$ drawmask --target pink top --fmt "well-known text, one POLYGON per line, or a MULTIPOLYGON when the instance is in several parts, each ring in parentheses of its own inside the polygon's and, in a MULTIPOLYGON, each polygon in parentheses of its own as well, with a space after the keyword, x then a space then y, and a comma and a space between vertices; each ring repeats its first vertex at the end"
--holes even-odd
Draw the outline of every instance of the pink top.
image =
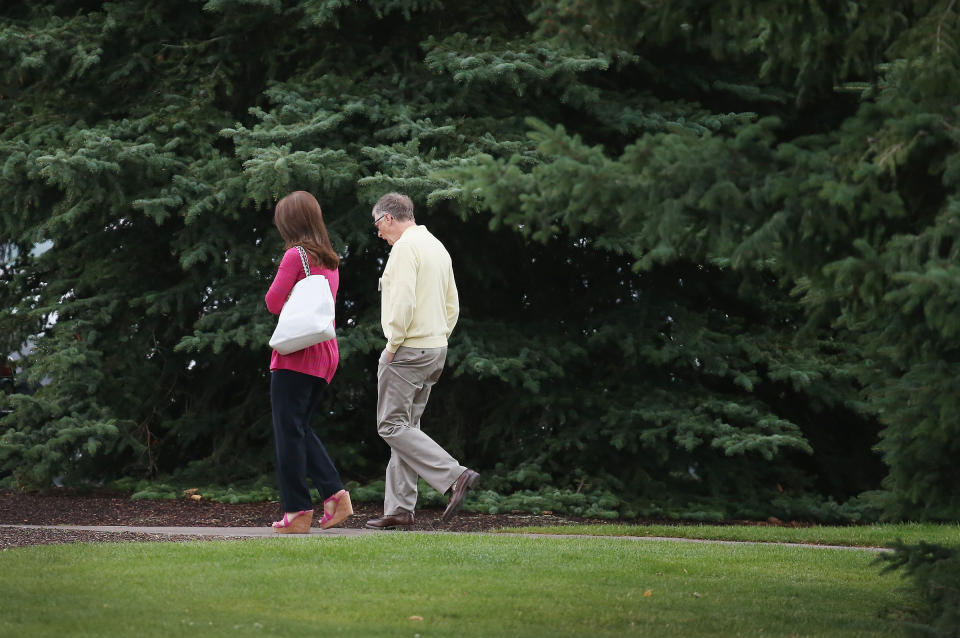
MULTIPOLYGON (((323 378, 329 383, 335 374, 339 361, 339 351, 337 339, 335 338, 286 355, 282 355, 273 350, 269 370, 285 369, 323 378)), ((266 294, 265 299, 268 310, 273 314, 278 315, 297 281, 305 278, 298 251, 294 247, 287 250, 284 254, 274 280, 266 294)), ((319 274, 325 276, 329 282, 334 300, 336 300, 339 283, 339 271, 315 265, 312 257, 309 257, 311 274, 319 274)))

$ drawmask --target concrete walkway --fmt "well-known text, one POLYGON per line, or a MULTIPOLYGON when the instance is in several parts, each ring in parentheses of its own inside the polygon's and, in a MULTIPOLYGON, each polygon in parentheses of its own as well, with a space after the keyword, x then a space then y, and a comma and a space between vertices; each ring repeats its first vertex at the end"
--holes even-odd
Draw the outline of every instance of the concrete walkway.
MULTIPOLYGON (((113 526, 49 525, 14 525, 0 523, 0 527, 6 527, 22 529, 46 529, 111 533, 130 532, 134 533, 242 538, 289 538, 320 537, 356 537, 371 534, 413 533, 418 534, 463 534, 476 535, 491 534, 488 532, 453 532, 426 530, 409 531, 399 530, 377 530, 349 528, 335 528, 327 530, 312 527, 309 535, 297 534, 276 534, 268 527, 159 527, 113 526)), ((506 536, 540 538, 553 538, 602 539, 632 541, 660 541, 733 545, 773 545, 794 547, 882 552, 893 551, 885 548, 840 546, 782 542, 776 543, 749 541, 740 541, 641 536, 608 536, 573 534, 544 534, 497 532, 497 536, 506 536)))
MULTIPOLYGON (((10 527, 22 529, 46 529, 76 531, 109 532, 117 533, 126 532, 150 534, 182 535, 228 537, 252 537, 273 538, 304 537, 304 534, 276 534, 270 527, 179 527, 107 526, 59 525, 18 525, 0 524, 0 527, 10 527)), ((377 533, 377 530, 337 528, 326 530, 312 527, 309 536, 357 536, 369 533, 377 533)))

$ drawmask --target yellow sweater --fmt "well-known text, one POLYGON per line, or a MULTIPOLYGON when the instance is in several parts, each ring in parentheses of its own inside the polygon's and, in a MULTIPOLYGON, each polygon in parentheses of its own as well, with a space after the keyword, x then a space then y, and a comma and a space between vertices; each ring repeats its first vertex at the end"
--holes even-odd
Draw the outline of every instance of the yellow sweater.
POLYGON ((445 346, 459 316, 459 301, 450 255, 442 244, 422 224, 407 228, 393 246, 380 281, 381 299, 381 323, 387 342, 387 350, 395 353, 400 346, 409 347, 436 348, 445 346))

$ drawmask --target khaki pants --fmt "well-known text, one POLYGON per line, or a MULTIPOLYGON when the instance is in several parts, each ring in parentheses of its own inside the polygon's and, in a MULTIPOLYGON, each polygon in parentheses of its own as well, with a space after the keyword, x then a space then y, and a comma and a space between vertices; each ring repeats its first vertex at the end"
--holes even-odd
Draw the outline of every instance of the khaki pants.
POLYGON ((400 347, 391 363, 385 363, 386 350, 381 356, 378 367, 378 400, 377 411, 378 433, 391 448, 391 457, 387 467, 383 515, 414 511, 417 499, 417 481, 418 475, 440 493, 445 493, 467 468, 461 465, 448 453, 420 429, 420 420, 426 406, 430 391, 441 375, 445 361, 447 348, 416 348, 400 347))

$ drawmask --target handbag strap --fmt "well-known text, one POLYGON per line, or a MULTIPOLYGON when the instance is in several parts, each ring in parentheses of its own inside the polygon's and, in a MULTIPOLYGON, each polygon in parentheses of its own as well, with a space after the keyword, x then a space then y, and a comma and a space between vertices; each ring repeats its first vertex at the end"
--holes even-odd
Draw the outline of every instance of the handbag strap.
POLYGON ((304 270, 305 278, 311 276, 307 255, 305 251, 302 246, 296 246, 300 257, 302 266, 304 270))

